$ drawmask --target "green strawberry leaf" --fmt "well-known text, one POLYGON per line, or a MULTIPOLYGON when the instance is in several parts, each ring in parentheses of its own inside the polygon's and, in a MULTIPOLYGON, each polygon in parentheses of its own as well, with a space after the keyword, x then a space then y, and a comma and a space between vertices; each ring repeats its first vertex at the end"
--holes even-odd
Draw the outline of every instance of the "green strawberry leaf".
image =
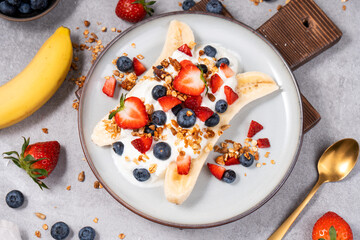
POLYGON ((22 146, 22 151, 21 156, 23 159, 25 151, 27 147, 28 147, 30 142, 30 138, 26 139, 25 140, 25 136, 24 138, 23 136, 24 142, 22 146))
POLYGON ((14 157, 8 156, 3 158, 8 159, 9 159, 13 161, 13 163, 17 165, 17 166, 21 168, 20 164, 19 159, 18 159, 14 157))
POLYGON ((42 191, 43 189, 44 188, 49 189, 46 185, 46 184, 39 180, 35 178, 32 178, 35 183, 39 185, 37 186, 39 186, 42 191))
POLYGON ((323 238, 319 238, 321 239, 317 239, 320 240, 326 240, 323 238))
POLYGON ((14 154, 19 158, 20 157, 18 153, 19 152, 13 151, 9 151, 11 152, 4 152, 3 155, 5 154, 6 155, 10 155, 14 154))
POLYGON ((203 75, 204 75, 203 69, 202 69, 201 65, 199 65, 199 69, 201 72, 201 73, 200 77, 203 82, 204 82, 206 90, 206 95, 208 93, 209 89, 207 82, 203 75))
POLYGON ((336 234, 337 236, 335 228, 332 226, 331 227, 329 231, 330 239, 331 240, 336 240, 336 234))
POLYGON ((111 120, 116 114, 117 113, 124 109, 124 107, 126 95, 122 94, 120 100, 120 105, 116 110, 111 112, 109 115, 108 119, 111 120))

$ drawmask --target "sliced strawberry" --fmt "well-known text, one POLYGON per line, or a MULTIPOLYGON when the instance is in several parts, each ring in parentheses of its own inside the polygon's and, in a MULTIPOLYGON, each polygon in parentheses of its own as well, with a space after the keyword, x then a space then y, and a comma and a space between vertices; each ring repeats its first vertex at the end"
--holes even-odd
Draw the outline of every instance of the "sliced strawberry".
POLYGON ((146 69, 142 63, 136 58, 134 56, 133 61, 133 68, 136 75, 136 76, 140 76, 142 74, 146 71, 146 69))
POLYGON ((202 102, 202 96, 191 96, 189 97, 185 100, 184 105, 185 107, 190 109, 193 110, 198 107, 200 107, 200 106, 202 102))
POLYGON ((183 68, 187 66, 188 65, 195 65, 189 60, 185 60, 187 59, 183 60, 180 62, 181 67, 183 68))
MULTIPOLYGON (((130 97, 125 100, 115 112, 115 120, 118 125, 119 126, 124 129, 137 129, 143 127, 147 124, 148 120, 148 115, 145 108, 144 104, 139 98, 135 97, 130 97)), ((110 116, 112 115, 111 113, 110 116)))
POLYGON ((214 114, 214 113, 210 108, 206 107, 200 107, 202 106, 195 108, 194 111, 196 115, 200 120, 204 122, 214 114))
POLYGON ((233 91, 229 86, 225 86, 224 88, 224 92, 226 96, 227 103, 230 105, 234 103, 239 97, 238 94, 233 91))
POLYGON ((150 149, 152 142, 152 137, 146 137, 142 136, 142 137, 136 139, 132 141, 131 142, 131 143, 134 147, 136 149, 140 152, 144 154, 150 149))
POLYGON ((230 77, 234 76, 234 72, 233 71, 227 64, 223 63, 220 66, 220 70, 225 74, 226 78, 230 78, 230 77))
POLYGON ((191 49, 190 48, 187 44, 184 44, 177 49, 182 52, 191 57, 192 57, 191 49))
POLYGON ((250 125, 247 136, 249 138, 253 137, 254 135, 263 129, 263 126, 257 122, 253 120, 252 120, 250 124, 250 125))
POLYGON ((223 167, 218 165, 207 163, 207 165, 210 171, 217 179, 221 180, 224 174, 224 172, 227 170, 223 167))
POLYGON ((173 82, 173 87, 178 91, 182 93, 194 96, 198 96, 199 95, 204 91, 205 87, 205 83, 202 81, 201 76, 201 71, 194 65, 187 65, 186 67, 182 68, 178 74, 175 78, 173 82))
POLYGON ((183 155, 179 155, 176 160, 177 167, 177 171, 179 175, 187 175, 189 173, 191 162, 191 157, 187 155, 181 156, 183 155))
POLYGON ((232 157, 230 158, 225 161, 225 165, 227 166, 240 164, 240 162, 238 158, 232 157))
POLYGON ((103 93, 105 93, 107 96, 112 97, 113 97, 116 85, 116 79, 114 77, 110 77, 108 80, 107 78, 104 84, 102 89, 103 93))
POLYGON ((159 103, 164 111, 166 112, 171 109, 177 105, 181 103, 181 102, 178 98, 171 96, 165 96, 158 99, 159 103))
POLYGON ((218 74, 214 74, 214 76, 213 74, 210 81, 210 85, 211 87, 212 93, 216 93, 221 86, 222 86, 224 82, 218 74))
POLYGON ((258 149, 259 148, 268 148, 270 147, 270 143, 268 138, 261 138, 257 140, 258 149))

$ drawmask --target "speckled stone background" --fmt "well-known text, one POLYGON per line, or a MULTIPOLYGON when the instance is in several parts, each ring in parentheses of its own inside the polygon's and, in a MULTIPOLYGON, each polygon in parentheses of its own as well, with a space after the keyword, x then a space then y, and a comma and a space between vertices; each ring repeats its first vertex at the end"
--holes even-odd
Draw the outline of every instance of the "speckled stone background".
MULTIPOLYGON (((346 2, 347 9, 343 12, 341 0, 315 0, 342 31, 344 35, 339 43, 307 64, 295 71, 301 91, 321 114, 323 120, 304 136, 303 144, 297 164, 287 181, 277 194, 261 208, 252 214, 236 222, 215 228, 196 230, 181 230, 160 225, 146 220, 131 212, 117 202, 103 189, 93 189, 95 178, 86 162, 82 160, 83 156, 77 132, 77 113, 72 107, 76 88, 73 83, 65 81, 59 90, 39 111, 20 123, 6 129, 0 130, 0 152, 21 148, 21 136, 30 136, 33 142, 57 139, 62 146, 59 164, 46 183, 51 186, 51 190, 42 192, 21 170, 11 163, 6 166, 1 158, 0 171, 0 219, 11 220, 20 226, 23 239, 37 239, 33 233, 40 229, 43 239, 50 239, 50 232, 42 230, 41 225, 46 222, 49 226, 60 220, 67 222, 72 231, 69 239, 77 239, 77 233, 81 227, 89 225, 95 228, 99 239, 118 239, 119 233, 124 233, 127 239, 265 239, 278 227, 303 199, 315 183, 317 176, 316 165, 318 157, 327 146, 340 138, 350 137, 360 140, 360 27, 360 2, 356 0, 346 2), (6 193, 13 189, 20 189, 26 197, 26 203, 21 209, 15 210, 7 207, 4 200, 6 193), (76 181, 79 171, 85 171, 86 179, 83 183, 76 181), (46 213, 47 219, 43 221, 34 216, 34 212, 46 213), (49 134, 44 134, 40 128, 49 128, 49 134), (99 219, 98 223, 92 222, 95 217, 99 219), (66 190, 67 185, 71 185, 71 191, 66 190)), ((84 23, 85 18, 91 22, 90 31, 96 32, 105 45, 118 34, 110 31, 103 33, 99 30, 103 25, 109 29, 113 27, 123 30, 131 25, 115 17, 114 10, 117 0, 63 0, 52 12, 42 18, 32 22, 18 23, 0 19, 0 69, 1 75, 0 84, 4 84, 22 70, 32 58, 44 41, 61 25, 69 27, 72 31, 72 38, 75 43, 83 39, 84 23), (102 22, 100 26, 95 22, 102 22)), ((360 239, 360 168, 359 163, 350 175, 342 182, 325 184, 302 213, 284 239, 310 239, 313 225, 320 216, 330 210, 335 211, 347 220, 353 229, 354 239, 360 239)), ((225 0, 224 2, 233 16, 251 27, 258 27, 275 13, 277 4, 284 4, 285 0, 278 0, 261 4, 256 7, 248 0, 225 0)), ((155 8, 156 14, 177 10, 181 10, 177 0, 159 0, 155 8)), ((80 58, 84 75, 90 66, 90 52, 82 52, 80 58)))

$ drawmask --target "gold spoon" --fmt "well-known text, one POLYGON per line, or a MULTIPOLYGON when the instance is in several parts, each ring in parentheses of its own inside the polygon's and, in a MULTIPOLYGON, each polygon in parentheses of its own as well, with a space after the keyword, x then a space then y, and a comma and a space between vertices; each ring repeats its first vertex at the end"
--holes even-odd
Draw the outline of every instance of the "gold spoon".
POLYGON ((326 182, 333 182, 340 181, 348 175, 355 165, 357 161, 359 153, 359 145, 356 140, 352 139, 342 139, 329 147, 325 151, 320 158, 318 164, 318 169, 319 177, 317 182, 306 198, 304 200, 298 207, 285 221, 267 240, 281 240, 301 212, 314 195, 321 185, 326 182))

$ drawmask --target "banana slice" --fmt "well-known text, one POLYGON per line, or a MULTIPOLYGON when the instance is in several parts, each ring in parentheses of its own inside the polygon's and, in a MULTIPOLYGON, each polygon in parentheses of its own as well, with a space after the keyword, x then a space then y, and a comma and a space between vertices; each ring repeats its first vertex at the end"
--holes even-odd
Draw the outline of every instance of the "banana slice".
MULTIPOLYGON (((265 96, 279 89, 279 88, 273 79, 269 76, 263 73, 257 72, 246 72, 236 76, 238 84, 236 90, 239 96, 238 100, 230 106, 227 112, 221 115, 219 124, 212 129, 216 132, 220 129, 221 126, 228 124, 235 115, 247 104, 265 96)), ((196 183, 198 177, 209 153, 205 151, 205 146, 202 146, 202 152, 197 159, 192 159, 191 167, 188 175, 179 175, 177 172, 177 166, 175 162, 170 163, 167 169, 165 177, 164 188, 165 195, 168 201, 177 204, 182 204, 188 197, 192 191, 196 183)), ((216 134, 216 137, 212 138, 208 144, 209 145, 214 146, 219 137, 216 134)))

